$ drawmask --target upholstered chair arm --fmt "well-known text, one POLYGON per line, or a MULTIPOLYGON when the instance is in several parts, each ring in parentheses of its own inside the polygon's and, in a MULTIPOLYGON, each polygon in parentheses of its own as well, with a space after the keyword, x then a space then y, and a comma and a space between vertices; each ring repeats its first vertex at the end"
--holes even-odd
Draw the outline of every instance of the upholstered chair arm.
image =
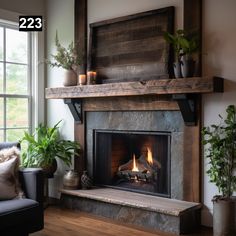
POLYGON ((19 172, 19 178, 21 185, 22 189, 24 192, 27 198, 29 198, 37 201, 41 204, 43 205, 44 195, 44 176, 43 172, 41 168, 24 168, 26 169, 21 169, 19 172))

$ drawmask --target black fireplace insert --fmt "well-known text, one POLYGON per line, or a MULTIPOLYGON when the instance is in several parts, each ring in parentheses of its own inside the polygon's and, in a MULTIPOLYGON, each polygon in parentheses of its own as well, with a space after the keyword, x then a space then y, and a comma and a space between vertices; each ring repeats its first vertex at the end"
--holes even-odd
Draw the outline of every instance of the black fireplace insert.
POLYGON ((164 197, 170 197, 170 179, 171 175, 170 168, 170 156, 171 132, 120 131, 108 130, 94 130, 94 181, 97 186, 105 186, 148 194, 158 195, 164 197))

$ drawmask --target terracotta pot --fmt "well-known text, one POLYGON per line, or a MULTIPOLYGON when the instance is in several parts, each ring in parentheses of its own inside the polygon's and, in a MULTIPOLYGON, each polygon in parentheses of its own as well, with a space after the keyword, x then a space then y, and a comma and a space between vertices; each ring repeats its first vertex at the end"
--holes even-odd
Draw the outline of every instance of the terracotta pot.
POLYGON ((213 200, 213 226, 214 236, 235 236, 236 234, 236 198, 225 199, 221 199, 217 198, 219 199, 213 200))
POLYGON ((77 84, 77 74, 72 70, 65 70, 64 79, 63 85, 66 86, 76 86, 77 84))

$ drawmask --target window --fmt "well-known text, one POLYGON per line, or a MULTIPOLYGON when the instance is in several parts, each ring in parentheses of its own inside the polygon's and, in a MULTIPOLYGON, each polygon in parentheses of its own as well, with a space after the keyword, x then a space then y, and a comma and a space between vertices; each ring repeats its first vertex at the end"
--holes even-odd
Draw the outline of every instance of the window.
POLYGON ((18 26, 0 22, 0 142, 7 141, 18 141, 22 136, 24 131, 30 131, 31 125, 31 99, 32 101, 31 86, 32 82, 31 75, 32 68, 31 67, 31 35, 27 32, 18 32, 18 26))

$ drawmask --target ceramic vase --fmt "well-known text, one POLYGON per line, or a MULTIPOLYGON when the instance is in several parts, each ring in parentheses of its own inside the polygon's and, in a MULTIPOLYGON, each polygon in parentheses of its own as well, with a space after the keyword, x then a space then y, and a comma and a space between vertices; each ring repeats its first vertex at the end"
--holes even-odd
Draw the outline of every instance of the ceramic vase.
POLYGON ((63 178, 63 187, 66 189, 73 190, 78 189, 79 181, 79 176, 77 172, 73 170, 68 170, 65 174, 63 178))
POLYGON ((81 177, 81 183, 82 189, 90 189, 92 186, 92 179, 88 176, 87 171, 83 171, 83 173, 81 177))
POLYGON ((184 56, 181 59, 181 73, 184 78, 191 77, 195 76, 194 75, 195 67, 195 61, 191 58, 184 56))
POLYGON ((182 76, 181 72, 181 68, 180 61, 176 61, 178 62, 174 62, 173 65, 174 74, 175 78, 181 78, 182 76))
POLYGON ((213 228, 214 236, 232 236, 236 235, 236 217, 235 213, 236 207, 236 198, 234 197, 230 199, 219 199, 213 200, 213 228))
POLYGON ((63 85, 66 86, 76 86, 77 84, 77 75, 75 71, 71 70, 65 70, 63 85))

